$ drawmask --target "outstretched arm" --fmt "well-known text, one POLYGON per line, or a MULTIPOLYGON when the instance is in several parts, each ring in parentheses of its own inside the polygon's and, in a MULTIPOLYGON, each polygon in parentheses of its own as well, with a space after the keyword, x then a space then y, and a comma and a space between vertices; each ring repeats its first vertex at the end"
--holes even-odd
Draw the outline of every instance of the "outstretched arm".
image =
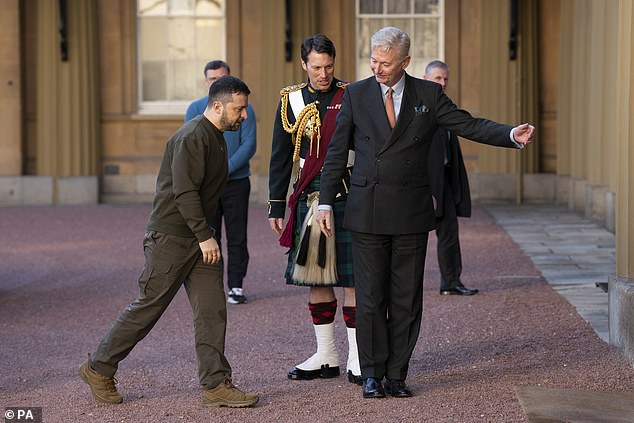
POLYGON ((533 142, 535 129, 534 126, 527 123, 522 124, 516 127, 512 130, 513 139, 518 143, 523 145, 527 145, 533 142))

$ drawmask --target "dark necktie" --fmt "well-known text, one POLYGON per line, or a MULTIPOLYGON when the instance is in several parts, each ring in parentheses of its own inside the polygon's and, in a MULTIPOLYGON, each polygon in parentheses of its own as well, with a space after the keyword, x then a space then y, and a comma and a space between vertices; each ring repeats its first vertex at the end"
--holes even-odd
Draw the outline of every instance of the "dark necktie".
POLYGON ((390 87, 387 92, 385 103, 386 112, 388 120, 389 123, 391 128, 394 128, 396 121, 394 106, 392 95, 394 90, 390 87))

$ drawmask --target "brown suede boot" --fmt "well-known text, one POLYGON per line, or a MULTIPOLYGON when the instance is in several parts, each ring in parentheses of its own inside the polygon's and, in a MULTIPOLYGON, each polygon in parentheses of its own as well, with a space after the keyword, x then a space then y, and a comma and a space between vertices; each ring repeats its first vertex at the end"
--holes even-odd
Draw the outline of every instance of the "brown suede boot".
POLYGON ((230 380, 226 380, 213 389, 204 390, 202 394, 203 404, 206 406, 219 407, 223 406, 228 407, 248 407, 254 405, 259 401, 259 397, 255 395, 246 393, 243 392, 233 385, 230 380))
POLYGON ((106 403, 117 404, 122 403, 123 399, 118 392, 115 386, 117 380, 113 377, 104 376, 92 369, 90 362, 90 354, 88 360, 79 368, 79 374, 82 380, 90 386, 93 395, 98 401, 106 403))

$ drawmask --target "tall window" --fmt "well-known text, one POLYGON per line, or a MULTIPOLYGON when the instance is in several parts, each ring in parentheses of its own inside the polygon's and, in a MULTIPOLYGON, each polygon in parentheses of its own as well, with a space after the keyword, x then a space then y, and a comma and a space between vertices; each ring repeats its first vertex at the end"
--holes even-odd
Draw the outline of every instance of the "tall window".
POLYGON ((139 104, 141 113, 167 113, 180 114, 184 112, 188 103, 204 95, 202 91, 203 69, 205 64, 212 59, 223 59, 225 55, 225 0, 137 0, 138 43, 139 49, 139 104))
POLYGON ((444 0, 356 0, 357 41, 356 45, 357 79, 362 79, 371 75, 370 62, 370 38, 379 29, 386 26, 395 26, 407 32, 411 39, 411 46, 410 50, 411 62, 407 69, 408 74, 418 77, 422 77, 426 64, 434 59, 442 59, 444 52, 444 27, 443 20, 444 0))

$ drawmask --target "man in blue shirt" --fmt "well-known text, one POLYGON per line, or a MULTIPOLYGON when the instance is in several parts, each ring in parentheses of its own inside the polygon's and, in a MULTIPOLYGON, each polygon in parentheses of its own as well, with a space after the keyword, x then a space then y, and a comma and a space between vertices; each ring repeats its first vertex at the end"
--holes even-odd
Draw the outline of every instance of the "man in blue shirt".
MULTIPOLYGON (((227 241, 228 263, 228 291, 227 302, 231 304, 241 304, 246 303, 247 299, 243 291, 243 280, 246 274, 249 258, 247 246, 247 235, 248 209, 250 190, 250 174, 249 161, 256 151, 256 116, 250 103, 247 108, 248 116, 237 131, 224 131, 224 137, 227 148, 228 164, 228 182, 221 196, 212 226, 215 230, 215 238, 220 246, 222 219, 224 218, 227 241)), ((222 60, 215 60, 208 63, 204 69, 205 82, 208 90, 217 79, 230 74, 230 67, 222 60)), ((208 95, 191 103, 186 111, 185 122, 204 112, 208 101, 208 95)))

